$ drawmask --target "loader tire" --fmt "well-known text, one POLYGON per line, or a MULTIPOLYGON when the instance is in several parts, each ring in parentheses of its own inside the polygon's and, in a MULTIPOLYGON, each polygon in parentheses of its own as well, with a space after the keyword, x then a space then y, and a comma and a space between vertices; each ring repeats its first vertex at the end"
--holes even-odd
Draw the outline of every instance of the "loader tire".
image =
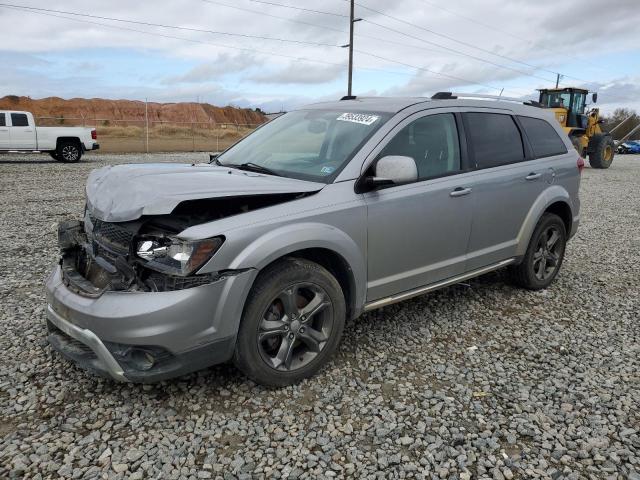
POLYGON ((589 161, 592 168, 604 169, 609 168, 613 160, 615 153, 615 144, 610 134, 595 134, 590 141, 589 148, 589 161))

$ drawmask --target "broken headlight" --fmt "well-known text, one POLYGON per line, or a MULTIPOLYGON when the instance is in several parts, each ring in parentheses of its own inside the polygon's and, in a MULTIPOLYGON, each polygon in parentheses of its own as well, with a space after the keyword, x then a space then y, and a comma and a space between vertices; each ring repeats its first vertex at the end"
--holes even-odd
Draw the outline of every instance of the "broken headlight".
POLYGON ((173 275, 186 276, 191 274, 204 265, 216 252, 225 240, 222 236, 209 239, 191 241, 187 241, 172 237, 150 237, 141 237, 136 244, 136 253, 139 258, 146 261, 146 267, 164 273, 173 275))

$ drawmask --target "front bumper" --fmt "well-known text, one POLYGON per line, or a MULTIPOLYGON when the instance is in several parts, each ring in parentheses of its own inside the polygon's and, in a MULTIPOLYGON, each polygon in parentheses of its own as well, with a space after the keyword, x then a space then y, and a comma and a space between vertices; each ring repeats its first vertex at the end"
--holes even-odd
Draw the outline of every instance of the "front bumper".
POLYGON ((174 377, 229 360, 232 356, 243 305, 255 274, 252 270, 244 271, 209 284, 178 291, 150 292, 107 291, 96 297, 80 295, 67 287, 63 280, 61 268, 57 266, 46 282, 47 297, 48 339, 52 347, 82 367, 119 381, 152 382, 174 377), (149 368, 142 368, 133 358, 141 352, 149 352, 158 360, 149 368))

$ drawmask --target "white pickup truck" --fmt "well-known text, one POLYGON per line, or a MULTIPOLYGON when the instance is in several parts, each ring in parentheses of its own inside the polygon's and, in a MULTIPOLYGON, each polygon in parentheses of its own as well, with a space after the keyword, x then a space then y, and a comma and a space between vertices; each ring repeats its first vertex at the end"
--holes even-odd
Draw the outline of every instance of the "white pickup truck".
POLYGON ((48 153, 55 159, 62 162, 78 162, 85 151, 98 149, 96 130, 92 128, 76 127, 36 127, 33 115, 29 112, 13 111, 0 111, 0 153, 14 153, 19 152, 48 153))

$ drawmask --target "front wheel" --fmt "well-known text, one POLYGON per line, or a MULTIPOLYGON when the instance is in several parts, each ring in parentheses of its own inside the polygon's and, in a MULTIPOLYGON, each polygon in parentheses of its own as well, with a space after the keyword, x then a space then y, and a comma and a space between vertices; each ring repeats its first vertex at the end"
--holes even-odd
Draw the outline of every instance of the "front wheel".
POLYGON ((609 168, 613 160, 615 152, 615 143, 610 135, 606 134, 596 134, 591 139, 589 147, 589 162, 591 167, 601 169, 609 168))
POLYGON ((66 163, 74 163, 79 162, 82 156, 82 150, 80 146, 77 142, 67 141, 61 141, 58 146, 56 152, 57 160, 66 163))
POLYGON ((240 370, 257 383, 269 386, 283 386, 293 384, 313 375, 328 362, 338 347, 344 325, 346 313, 345 299, 339 283, 326 269, 315 263, 300 259, 286 258, 261 272, 247 299, 240 326, 233 361, 240 370))
POLYGON ((561 267, 566 247, 567 235, 564 223, 560 217, 551 213, 545 213, 537 224, 522 262, 511 269, 512 277, 515 284, 530 290, 538 290, 546 288, 552 283, 561 267))

